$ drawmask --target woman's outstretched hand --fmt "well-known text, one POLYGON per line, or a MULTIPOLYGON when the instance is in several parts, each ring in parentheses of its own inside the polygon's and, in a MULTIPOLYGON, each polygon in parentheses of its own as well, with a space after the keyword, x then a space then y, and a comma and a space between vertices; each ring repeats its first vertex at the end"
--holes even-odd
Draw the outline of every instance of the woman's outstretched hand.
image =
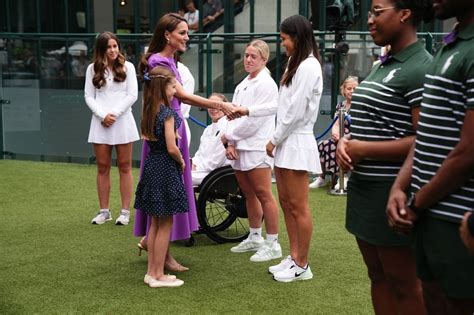
POLYGON ((245 116, 249 114, 249 111, 247 107, 241 106, 234 106, 232 109, 232 113, 228 115, 227 116, 228 120, 231 120, 245 116))

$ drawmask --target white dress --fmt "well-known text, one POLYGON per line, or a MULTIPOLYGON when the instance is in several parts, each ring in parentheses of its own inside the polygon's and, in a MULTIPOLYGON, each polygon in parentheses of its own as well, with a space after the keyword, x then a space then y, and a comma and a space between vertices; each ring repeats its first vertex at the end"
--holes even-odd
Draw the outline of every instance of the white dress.
POLYGON ((270 114, 277 110, 277 120, 276 129, 270 140, 275 146, 274 157, 274 165, 281 168, 296 170, 302 170, 314 173, 321 173, 321 169, 317 144, 313 132, 314 125, 318 115, 320 100, 323 88, 323 83, 321 66, 317 60, 313 55, 309 55, 299 66, 295 74, 289 87, 281 86, 279 92, 278 107, 273 107, 268 104, 262 104, 261 106, 249 107, 249 116, 262 116, 270 114))
POLYGON ((138 95, 138 86, 135 69, 132 63, 125 61, 126 75, 126 80, 122 82, 117 82, 113 81, 113 74, 106 71, 105 76, 106 80, 106 84, 98 90, 93 84, 92 81, 94 74, 93 64, 89 65, 86 72, 85 86, 84 90, 86 103, 93 113, 89 133, 88 142, 92 143, 113 145, 130 143, 139 140, 139 136, 136 123, 131 110, 131 106, 136 102, 138 95), (116 116, 116 122, 108 128, 100 124, 109 112, 116 116))

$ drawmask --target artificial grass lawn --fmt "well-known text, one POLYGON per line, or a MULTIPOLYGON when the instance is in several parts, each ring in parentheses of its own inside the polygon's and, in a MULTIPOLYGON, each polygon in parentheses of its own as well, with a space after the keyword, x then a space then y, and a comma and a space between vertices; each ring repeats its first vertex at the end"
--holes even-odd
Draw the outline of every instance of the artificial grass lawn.
MULTIPOLYGON (((314 228, 309 260, 314 274, 313 280, 286 284, 274 282, 266 270, 271 263, 252 263, 248 260, 252 253, 235 254, 228 251, 233 244, 215 244, 204 235, 196 235, 194 247, 186 247, 183 242, 175 242, 171 248, 173 255, 191 270, 178 276, 186 282, 182 288, 150 288, 142 283, 146 269, 146 252, 138 258, 136 244, 138 239, 132 236, 133 220, 129 226, 115 226, 112 221, 98 227, 89 223, 98 209, 95 179, 95 165, 84 165, 0 160, 0 239, 0 314, 40 313, 213 313, 253 313, 368 314, 372 313, 366 270, 353 237, 344 228, 345 197, 329 196, 324 189, 311 190, 310 197, 314 228)), ((118 176, 115 167, 112 171, 111 209, 115 220, 119 209, 118 176)), ((288 242, 282 215, 280 239, 284 254, 288 255, 288 242)), ((135 185, 138 172, 135 168, 135 185)))

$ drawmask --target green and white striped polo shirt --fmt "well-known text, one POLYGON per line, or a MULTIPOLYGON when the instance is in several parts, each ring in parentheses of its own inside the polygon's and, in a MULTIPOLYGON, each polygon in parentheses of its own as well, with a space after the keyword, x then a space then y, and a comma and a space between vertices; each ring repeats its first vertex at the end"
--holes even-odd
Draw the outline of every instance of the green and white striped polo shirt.
MULTIPOLYGON (((357 139, 363 141, 388 141, 398 139, 415 134, 412 122, 411 109, 420 105, 422 99, 423 83, 427 67, 432 59, 431 55, 426 51, 421 43, 417 42, 413 44, 374 67, 368 76, 355 90, 352 97, 351 118, 352 116, 351 133, 352 139, 357 139)), ((365 159, 355 166, 353 172, 369 180, 394 180, 403 162, 394 162, 365 159)))
MULTIPOLYGON (((416 142, 412 179, 412 191, 416 191, 430 181, 448 155, 459 142, 464 119, 467 110, 473 110, 474 104, 474 24, 456 34, 452 33, 446 37, 449 41, 437 53, 432 64, 427 71, 421 108, 420 118, 416 142)), ((460 221, 465 211, 472 211, 474 207, 474 178, 472 178, 456 191, 433 206, 429 210, 431 215, 454 221, 460 221)))

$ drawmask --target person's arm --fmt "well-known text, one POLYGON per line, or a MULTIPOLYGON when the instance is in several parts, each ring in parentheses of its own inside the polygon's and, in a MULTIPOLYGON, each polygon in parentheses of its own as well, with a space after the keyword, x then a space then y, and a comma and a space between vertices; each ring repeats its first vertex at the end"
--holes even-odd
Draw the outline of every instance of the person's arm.
POLYGON ((175 121, 173 116, 170 116, 165 120, 164 125, 164 129, 166 145, 168 154, 179 164, 181 169, 184 170, 185 164, 180 151, 177 145, 176 144, 176 140, 175 121))
POLYGON ((460 237, 462 240, 464 244, 469 251, 474 254, 474 216, 472 212, 468 212, 464 215, 460 228, 460 237))
POLYGON ((457 190, 464 184, 473 177, 474 173, 474 107, 466 111, 460 138, 458 143, 443 162, 438 170, 431 180, 416 193, 416 202, 415 206, 420 209, 427 209, 457 190))
POLYGON ((96 101, 95 99, 96 89, 92 81, 94 73, 93 70, 93 64, 91 64, 87 69, 86 74, 84 91, 84 95, 85 101, 87 105, 90 109, 94 115, 102 121, 104 120, 108 113, 101 109, 99 105, 96 101))
POLYGON ((387 214, 389 225, 398 232, 405 233, 409 231, 412 227, 417 218, 417 216, 412 210, 407 207, 407 197, 406 193, 409 187, 412 175, 413 161, 415 149, 415 143, 413 143, 409 153, 395 180, 390 192, 387 204, 386 212, 387 214))
POLYGON ((176 92, 175 96, 183 102, 191 105, 200 107, 205 108, 212 108, 220 110, 225 114, 228 115, 232 114, 232 109, 233 107, 231 103, 224 102, 218 101, 213 101, 203 97, 189 93, 187 93, 179 82, 176 82, 176 92))
MULTIPOLYGON (((406 158, 411 147, 416 137, 414 136, 407 136, 397 140, 379 141, 363 141, 354 139, 350 140, 349 137, 343 137, 338 142, 338 148, 336 154, 336 158, 340 166, 345 170, 350 170, 363 159, 371 159, 385 161, 404 161, 406 158)), ((411 109, 412 115, 412 125, 416 127, 420 109, 418 106, 411 109)))
POLYGON ((125 97, 117 101, 118 105, 115 107, 114 112, 115 116, 117 117, 121 115, 127 111, 136 101, 138 97, 138 86, 135 68, 133 64, 126 62, 125 64, 127 72, 126 81, 126 89, 127 89, 125 97))
MULTIPOLYGON (((225 135, 228 140, 237 141, 248 138, 252 135, 256 134, 266 120, 266 117, 260 118, 255 117, 252 119, 241 119, 233 121, 229 123, 225 135)), ((278 90, 274 82, 267 81, 269 82, 262 82, 255 87, 255 91, 250 91, 254 96, 252 100, 251 99, 252 104, 242 104, 245 105, 251 105, 249 109, 256 105, 277 102, 278 94, 278 90)))

